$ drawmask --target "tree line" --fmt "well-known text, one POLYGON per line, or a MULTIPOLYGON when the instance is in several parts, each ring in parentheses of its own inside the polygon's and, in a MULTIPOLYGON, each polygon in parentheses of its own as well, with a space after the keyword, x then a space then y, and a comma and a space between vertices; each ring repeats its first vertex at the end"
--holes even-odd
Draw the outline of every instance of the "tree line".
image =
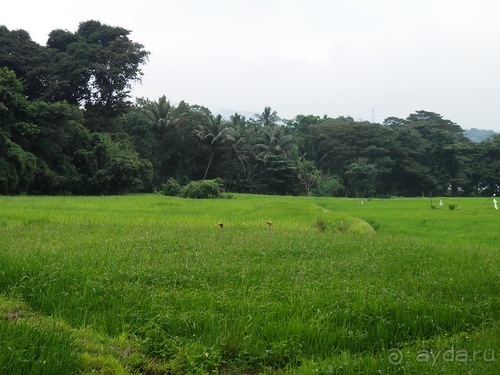
POLYGON ((470 142, 460 126, 433 112, 417 111, 404 118, 389 117, 380 124, 343 117, 299 115, 290 120, 282 119, 269 107, 249 119, 237 113, 226 119, 204 107, 183 102, 174 105, 164 96, 154 100, 142 98, 130 103, 131 85, 142 77, 141 66, 146 63, 149 54, 142 45, 129 39, 130 31, 93 21, 81 22, 76 32, 52 30, 44 47, 32 41, 28 32, 0 27, 0 194, 65 194, 96 195, 159 191, 170 180, 184 186, 191 181, 220 178, 227 192, 366 197, 434 195, 490 196, 500 191, 500 134, 480 143, 470 142))

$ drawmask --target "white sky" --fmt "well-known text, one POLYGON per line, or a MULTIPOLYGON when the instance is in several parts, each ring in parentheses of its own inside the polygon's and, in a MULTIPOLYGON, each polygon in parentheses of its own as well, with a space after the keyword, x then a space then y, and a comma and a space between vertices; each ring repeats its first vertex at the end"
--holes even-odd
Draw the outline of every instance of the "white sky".
POLYGON ((151 53, 149 63, 143 67, 144 75, 142 85, 136 85, 132 94, 155 100, 164 95, 174 103, 181 101, 205 106, 216 112, 221 109, 259 113, 268 105, 283 118, 291 119, 298 114, 308 115, 351 116, 356 119, 380 122, 390 116, 405 117, 419 109, 435 112, 467 129, 473 127, 500 131, 500 1, 496 0, 168 0, 71 1, 64 0, 3 1, 0 11, 0 23, 11 29, 25 29, 36 42, 45 45, 50 30, 65 29, 75 32, 80 22, 92 19, 131 30, 131 39, 144 45, 151 53))

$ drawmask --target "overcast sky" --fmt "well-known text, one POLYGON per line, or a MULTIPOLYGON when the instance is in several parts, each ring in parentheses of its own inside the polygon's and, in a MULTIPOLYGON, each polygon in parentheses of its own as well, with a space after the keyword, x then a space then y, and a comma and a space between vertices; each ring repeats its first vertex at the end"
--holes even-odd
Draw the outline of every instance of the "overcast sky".
POLYGON ((389 116, 405 117, 419 109, 435 112, 467 129, 474 127, 500 131, 500 0, 175 0, 133 0, 108 1, 28 0, 1 2, 0 23, 11 29, 26 29, 36 42, 45 45, 50 30, 63 29, 75 32, 80 22, 92 19, 131 30, 131 39, 144 45, 151 53, 149 62, 143 68, 144 76, 141 85, 134 85, 133 95, 155 100, 164 94, 173 104, 182 101, 205 106, 215 112, 223 108, 241 112, 261 113, 268 105, 283 118, 290 119, 299 114, 327 115, 331 117, 350 116, 356 119, 380 122, 389 116))

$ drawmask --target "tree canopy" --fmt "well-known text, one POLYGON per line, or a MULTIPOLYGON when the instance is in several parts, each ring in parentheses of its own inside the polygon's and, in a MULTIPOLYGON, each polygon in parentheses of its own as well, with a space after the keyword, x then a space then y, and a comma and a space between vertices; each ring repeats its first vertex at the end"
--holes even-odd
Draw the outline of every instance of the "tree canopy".
POLYGON ((165 95, 156 100, 145 98, 130 102, 131 85, 142 78, 141 66, 146 63, 149 54, 142 45, 129 39, 130 31, 91 20, 81 23, 75 32, 57 29, 52 31, 45 46, 36 44, 25 30, 10 30, 0 25, 0 194, 116 194, 162 190, 162 185, 174 181, 181 185, 197 180, 222 178, 226 191, 274 194, 367 196, 466 195, 491 195, 500 191, 500 135, 495 135, 482 142, 471 143, 460 126, 436 113, 420 110, 403 118, 389 117, 381 124, 355 120, 348 116, 334 118, 300 114, 291 120, 283 119, 269 106, 249 120, 235 112, 228 120, 201 105, 183 102, 173 105, 165 95))

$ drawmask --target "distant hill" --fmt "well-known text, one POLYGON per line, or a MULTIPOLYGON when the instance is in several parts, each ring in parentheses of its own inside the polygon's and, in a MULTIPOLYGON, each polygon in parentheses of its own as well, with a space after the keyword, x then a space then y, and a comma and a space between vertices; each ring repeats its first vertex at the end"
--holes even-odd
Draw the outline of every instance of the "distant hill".
POLYGON ((464 135, 472 141, 476 143, 478 143, 482 142, 486 140, 493 135, 497 133, 495 131, 489 130, 480 129, 474 128, 469 129, 464 131, 464 135))

